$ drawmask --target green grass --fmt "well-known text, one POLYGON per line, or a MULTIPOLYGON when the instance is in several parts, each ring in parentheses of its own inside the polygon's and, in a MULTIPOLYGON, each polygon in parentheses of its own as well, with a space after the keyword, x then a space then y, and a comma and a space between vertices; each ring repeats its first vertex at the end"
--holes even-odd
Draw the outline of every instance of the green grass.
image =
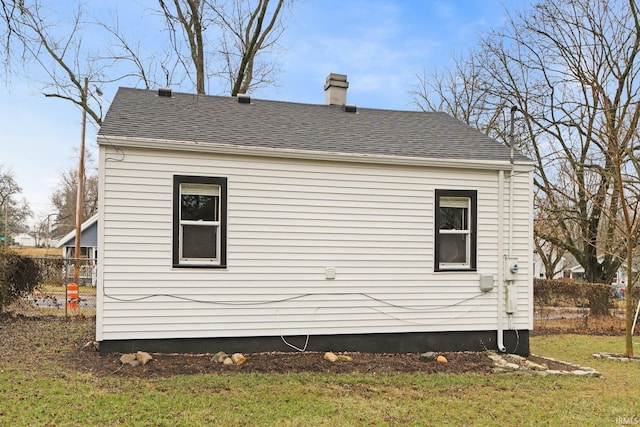
POLYGON ((345 375, 311 374, 200 375, 158 379, 132 379, 96 378, 92 375, 66 371, 56 364, 42 360, 37 368, 0 361, 0 426, 44 425, 55 426, 95 425, 106 426, 193 426, 208 425, 231 426, 361 426, 422 426, 426 425, 451 426, 535 425, 546 426, 598 426, 622 424, 623 420, 634 422, 640 415, 640 407, 637 403, 640 380, 640 364, 593 359, 591 353, 603 351, 618 353, 624 349, 624 338, 580 335, 552 335, 531 338, 531 348, 534 353, 597 368, 604 376, 600 378, 581 378, 573 376, 541 376, 529 374, 463 375, 345 375))

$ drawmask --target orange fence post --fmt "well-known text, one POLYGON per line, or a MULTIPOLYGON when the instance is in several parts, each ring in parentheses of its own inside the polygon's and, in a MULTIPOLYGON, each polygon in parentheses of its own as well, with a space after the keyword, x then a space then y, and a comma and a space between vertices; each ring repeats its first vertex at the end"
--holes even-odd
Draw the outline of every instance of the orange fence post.
POLYGON ((79 298, 78 285, 75 283, 68 283, 66 289, 67 303, 66 308, 70 310, 79 310, 79 298))

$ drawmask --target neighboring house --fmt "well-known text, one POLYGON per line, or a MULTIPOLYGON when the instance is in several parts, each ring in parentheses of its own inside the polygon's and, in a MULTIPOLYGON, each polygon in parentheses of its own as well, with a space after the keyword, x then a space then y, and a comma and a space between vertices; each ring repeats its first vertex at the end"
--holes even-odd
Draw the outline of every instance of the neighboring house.
POLYGON ((543 278, 556 279, 563 278, 565 267, 566 261, 566 257, 562 256, 555 267, 555 269, 553 277, 547 277, 545 267, 541 257, 537 252, 534 252, 533 257, 533 277, 538 278, 543 278))
MULTIPOLYGON (((80 278, 83 283, 89 283, 95 285, 97 280, 96 263, 98 255, 98 215, 96 214, 85 221, 81 224, 80 247, 80 256, 77 258, 87 259, 88 261, 83 263, 80 268, 80 278)), ((62 248, 62 254, 63 258, 71 259, 75 258, 76 231, 75 228, 57 241, 55 247, 62 248)), ((67 269, 65 273, 69 280, 71 275, 71 270, 67 269)))
POLYGON ((14 244, 19 246, 26 247, 35 247, 36 245, 36 240, 33 236, 28 234, 29 233, 20 233, 14 237, 14 244))
POLYGON ((292 350, 390 352, 449 351, 496 349, 523 354, 529 353, 529 332, 533 327, 532 247, 533 162, 446 114, 359 108, 346 104, 347 76, 330 74, 325 85, 327 106, 257 100, 242 95, 234 98, 120 88, 99 130, 99 247, 96 337, 102 353, 138 350, 161 352, 248 352, 292 350))
MULTIPOLYGON (((85 221, 81 224, 80 247, 80 254, 79 258, 86 258, 96 260, 98 252, 98 243, 97 239, 98 231, 98 215, 96 214, 85 221)), ((65 258, 75 258, 76 229, 75 228, 58 240, 56 247, 62 248, 62 256, 65 258)))
MULTIPOLYGON (((578 281, 586 281, 585 270, 572 255, 568 254, 566 257, 567 261, 563 272, 563 276, 578 281)), ((611 283, 617 297, 624 297, 628 282, 626 266, 625 261, 618 269, 611 283)), ((640 260, 634 260, 633 272, 637 272, 640 267, 640 260)), ((598 260, 599 264, 603 262, 603 257, 599 255, 598 260)))

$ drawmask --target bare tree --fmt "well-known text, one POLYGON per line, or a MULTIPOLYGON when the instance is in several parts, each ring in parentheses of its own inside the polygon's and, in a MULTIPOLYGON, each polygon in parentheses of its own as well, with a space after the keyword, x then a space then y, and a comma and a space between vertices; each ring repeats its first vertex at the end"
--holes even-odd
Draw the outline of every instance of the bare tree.
POLYGON ((227 9, 211 3, 211 7, 222 30, 222 48, 221 53, 224 59, 225 65, 224 71, 228 77, 228 82, 231 89, 231 96, 247 93, 252 89, 273 84, 273 75, 275 71, 273 62, 258 62, 258 54, 274 46, 284 30, 280 18, 284 0, 277 0, 273 10, 269 10, 269 0, 260 0, 252 10, 250 2, 237 0, 227 9))
POLYGON ((635 283, 632 278, 633 253, 638 236, 638 224, 636 220, 638 194, 633 175, 625 172, 630 161, 629 148, 637 143, 637 130, 640 113, 637 101, 640 95, 640 78, 637 58, 640 51, 640 16, 634 1, 599 1, 594 2, 547 1, 538 5, 532 15, 522 16, 510 34, 522 50, 506 57, 515 61, 531 74, 540 69, 537 83, 542 90, 533 93, 543 95, 541 102, 530 96, 519 99, 534 105, 534 114, 541 111, 527 121, 542 130, 556 159, 541 155, 544 144, 539 136, 536 141, 536 160, 545 166, 538 175, 538 187, 548 198, 557 211, 566 204, 567 193, 557 186, 558 171, 568 167, 573 179, 575 213, 570 212, 558 225, 568 231, 570 222, 578 221, 581 233, 580 245, 565 245, 569 251, 580 256, 588 279, 603 279, 609 282, 624 260, 628 262, 627 303, 627 354, 632 356, 631 327, 633 313, 632 298, 635 283))
MULTIPOLYGON (((78 178, 77 173, 74 169, 69 169, 61 174, 60 179, 51 197, 51 202, 57 214, 55 220, 53 233, 56 235, 64 235, 75 228, 77 187, 78 178)), ((83 222, 92 216, 97 213, 98 203, 98 177, 94 174, 89 174, 85 176, 85 181, 83 187, 83 205, 81 211, 81 221, 83 222)))
POLYGON ((4 54, 8 56, 10 49, 12 35, 13 29, 12 21, 15 8, 15 3, 3 0, 0 0, 0 8, 1 12, 0 17, 3 23, 1 27, 2 31, 0 34, 0 41, 2 41, 4 54))
POLYGON ((545 207, 545 200, 535 197, 534 204, 536 207, 534 222, 534 249, 543 264, 545 277, 551 279, 555 277, 567 251, 563 247, 552 243, 547 239, 541 236, 554 235, 558 241, 563 241, 567 238, 562 235, 563 230, 557 226, 557 213, 552 209, 545 207))
POLYGON ((31 211, 28 204, 24 199, 20 200, 16 199, 22 190, 15 180, 13 172, 0 164, 0 234, 4 238, 2 243, 6 246, 10 241, 10 237, 27 229, 26 225, 26 221, 31 214, 31 211))
MULTIPOLYGON (((214 77, 227 84, 229 93, 234 95, 274 84, 277 70, 273 57, 265 56, 274 49, 283 30, 283 10, 292 0, 159 0, 161 15, 168 29, 168 42, 158 51, 156 38, 152 48, 135 38, 131 29, 120 25, 118 13, 113 12, 110 20, 92 18, 92 4, 80 3, 70 17, 68 8, 56 10, 53 2, 45 0, 0 0, 0 38, 4 47, 5 70, 14 70, 18 65, 24 67, 20 74, 31 76, 42 84, 45 96, 70 101, 86 112, 91 120, 99 126, 102 121, 104 101, 99 97, 103 89, 118 82, 125 81, 136 87, 141 85, 148 89, 161 85, 168 86, 182 85, 185 80, 192 80, 197 93, 204 95, 209 78, 214 77), (90 80, 90 91, 84 92, 84 79, 90 80), (36 73, 31 72, 34 64, 36 73)), ((146 25, 153 27, 153 22, 146 21, 146 25)))
POLYGON ((206 94, 206 82, 209 74, 223 77, 227 82, 231 96, 248 92, 259 87, 274 84, 274 76, 277 71, 272 61, 260 61, 260 53, 264 53, 275 46, 284 29, 282 22, 282 10, 285 4, 285 0, 275 0, 275 7, 270 7, 271 0, 261 0, 257 1, 243 0, 218 1, 210 0, 159 0, 159 4, 166 20, 171 42, 186 72, 195 82, 197 94, 206 94), (213 43, 207 40, 206 34, 208 29, 217 30, 219 38, 213 43), (187 43, 186 53, 182 43, 185 39, 187 43), (208 65, 207 58, 211 60, 208 65))
POLYGON ((191 75, 191 65, 195 70, 195 83, 196 93, 201 94, 205 94, 205 65, 204 34, 206 26, 206 22, 204 22, 204 10, 205 2, 202 0, 173 0, 173 6, 168 6, 164 0, 159 0, 159 4, 165 17, 169 29, 170 39, 175 51, 178 55, 187 75, 191 75), (188 44, 188 53, 190 61, 187 61, 182 50, 181 45, 183 38, 178 35, 182 32, 188 44))
POLYGON ((462 56, 454 58, 452 68, 441 71, 436 69, 429 73, 423 71, 422 75, 417 76, 417 86, 409 92, 413 97, 413 104, 424 111, 438 111, 445 112, 492 137, 507 143, 509 136, 506 131, 505 123, 508 119, 506 114, 511 106, 508 99, 504 99, 497 95, 491 83, 491 76, 487 75, 487 70, 484 66, 487 60, 485 52, 478 50, 469 52, 467 57, 462 56))
POLYGON ((52 226, 55 226, 55 219, 51 219, 57 214, 47 214, 40 213, 34 219, 28 234, 34 238, 36 246, 49 248, 51 243, 51 239, 53 235, 52 230, 52 226))
POLYGON ((160 87, 170 86, 172 82, 179 85, 183 82, 176 72, 179 63, 172 55, 174 50, 162 45, 158 54, 154 48, 151 54, 143 42, 124 31, 121 25, 119 16, 116 14, 111 16, 111 21, 98 20, 95 24, 104 31, 108 40, 96 59, 106 64, 113 70, 120 70, 118 75, 113 74, 117 81, 126 80, 136 87, 143 87, 148 90, 160 87))
MULTIPOLYGON (((587 281, 609 283, 623 262, 632 263, 634 250, 640 231, 637 224, 637 187, 630 169, 637 157, 640 84, 638 57, 640 50, 640 17, 634 0, 598 0, 587 2, 568 0, 542 0, 531 9, 510 17, 504 29, 483 36, 475 54, 481 56, 480 70, 469 68, 468 75, 480 75, 479 79, 467 79, 465 84, 482 89, 483 99, 480 107, 470 106, 482 115, 482 123, 491 124, 493 115, 485 111, 487 106, 500 106, 503 100, 517 106, 522 112, 518 121, 518 140, 524 150, 537 164, 534 182, 537 200, 544 200, 545 217, 554 219, 556 226, 537 228, 538 236, 572 254, 584 268, 587 281)), ((627 353, 632 354, 629 331, 631 313, 627 306, 627 353)), ((446 92, 443 96, 465 102, 461 96, 446 92)), ((634 282, 629 281, 627 294, 632 295, 634 282)), ((463 63, 457 76, 468 74, 463 63)))
POLYGON ((79 6, 68 26, 56 25, 50 11, 37 0, 3 0, 4 16, 8 33, 12 36, 14 45, 10 45, 7 38, 7 57, 20 52, 21 65, 27 69, 31 63, 37 64, 39 71, 46 75, 46 80, 43 84, 45 96, 69 101, 86 111, 89 116, 99 126, 102 120, 102 104, 100 99, 96 97, 100 91, 84 93, 84 76, 94 84, 99 85, 109 80, 104 75, 105 68, 97 63, 92 57, 92 53, 83 47, 84 10, 79 6))

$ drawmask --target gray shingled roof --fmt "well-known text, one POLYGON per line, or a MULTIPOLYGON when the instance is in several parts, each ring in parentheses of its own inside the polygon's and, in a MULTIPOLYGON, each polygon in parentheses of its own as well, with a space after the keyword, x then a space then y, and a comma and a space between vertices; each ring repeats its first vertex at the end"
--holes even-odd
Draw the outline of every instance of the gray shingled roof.
MULTIPOLYGON (((316 105, 251 99, 251 104, 240 104, 236 98, 175 93, 170 97, 161 97, 154 91, 120 88, 109 109, 98 135, 104 137, 123 137, 206 143, 219 143, 250 147, 275 148, 356 154, 383 155, 436 159, 509 161, 510 150, 505 146, 444 113, 432 113, 358 108, 356 113, 345 112, 340 106, 316 105)), ((515 161, 529 161, 526 157, 516 153, 515 161)))

